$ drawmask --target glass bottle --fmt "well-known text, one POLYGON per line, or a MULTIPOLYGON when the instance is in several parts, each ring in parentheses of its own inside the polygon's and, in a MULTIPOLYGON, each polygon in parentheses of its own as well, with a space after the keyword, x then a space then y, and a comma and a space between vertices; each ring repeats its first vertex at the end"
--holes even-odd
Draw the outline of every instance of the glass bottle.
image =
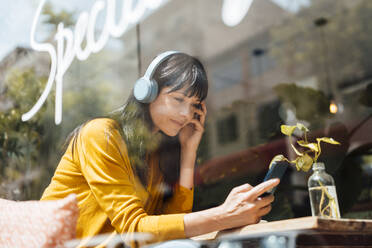
POLYGON ((310 177, 308 181, 308 185, 312 216, 315 216, 329 218, 340 218, 340 214, 337 196, 336 189, 333 177, 325 172, 325 168, 324 163, 318 162, 313 164, 312 168, 314 172, 310 177))

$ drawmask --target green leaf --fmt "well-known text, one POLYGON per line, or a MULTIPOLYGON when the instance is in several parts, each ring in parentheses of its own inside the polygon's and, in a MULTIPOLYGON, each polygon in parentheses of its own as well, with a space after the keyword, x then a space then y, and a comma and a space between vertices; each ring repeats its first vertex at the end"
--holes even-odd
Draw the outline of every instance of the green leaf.
POLYGON ((318 141, 318 145, 321 141, 322 142, 328 143, 336 145, 340 145, 341 144, 332 138, 324 137, 320 138, 315 139, 318 141))
POLYGON ((308 143, 302 140, 300 140, 296 142, 300 145, 300 146, 309 148, 310 149, 315 152, 318 152, 319 151, 318 144, 316 143, 308 143))
POLYGON ((296 160, 296 167, 299 171, 299 169, 305 172, 308 172, 311 167, 313 163, 313 159, 307 154, 305 154, 297 159, 296 160))
POLYGON ((291 163, 294 163, 296 167, 297 171, 300 171, 301 169, 298 164, 299 163, 297 163, 300 157, 295 158, 297 159, 291 161, 291 163))
POLYGON ((297 126, 281 125, 281 132, 286 135, 289 136, 291 136, 294 131, 295 130, 297 126))
POLYGON ((300 123, 297 123, 296 127, 303 132, 309 132, 309 129, 304 125, 300 123))

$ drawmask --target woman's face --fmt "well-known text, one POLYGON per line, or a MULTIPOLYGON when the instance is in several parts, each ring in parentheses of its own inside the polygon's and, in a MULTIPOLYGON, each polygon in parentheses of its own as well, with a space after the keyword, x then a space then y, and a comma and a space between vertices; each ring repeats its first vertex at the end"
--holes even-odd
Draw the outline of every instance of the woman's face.
POLYGON ((196 110, 197 106, 200 102, 196 96, 192 97, 185 96, 184 89, 176 90, 178 91, 169 92, 171 88, 169 87, 164 87, 161 91, 155 101, 149 104, 150 115, 154 124, 154 133, 160 130, 169 136, 176 136, 182 128, 188 124, 192 119, 196 110))

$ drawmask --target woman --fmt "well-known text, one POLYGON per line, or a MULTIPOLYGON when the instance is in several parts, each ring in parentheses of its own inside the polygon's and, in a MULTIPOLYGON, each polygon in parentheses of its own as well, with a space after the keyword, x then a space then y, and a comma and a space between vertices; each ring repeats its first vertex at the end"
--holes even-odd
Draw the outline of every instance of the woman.
POLYGON ((132 233, 136 232, 153 234, 154 241, 185 238, 199 235, 214 231, 255 223, 264 215, 270 211, 274 196, 258 197, 264 192, 278 184, 278 180, 269 181, 254 187, 247 184, 234 188, 223 204, 212 209, 191 213, 193 201, 193 180, 196 152, 202 136, 207 112, 205 102, 208 90, 208 83, 206 73, 200 61, 186 54, 177 52, 168 52, 160 55, 152 62, 146 73, 147 80, 154 80, 158 89, 153 92, 153 99, 143 99, 141 80, 136 83, 134 91, 118 115, 107 118, 94 119, 77 128, 71 135, 69 145, 57 168, 50 184, 42 196, 42 200, 60 199, 72 193, 76 193, 80 212, 77 227, 77 237, 82 238, 104 233, 132 233))

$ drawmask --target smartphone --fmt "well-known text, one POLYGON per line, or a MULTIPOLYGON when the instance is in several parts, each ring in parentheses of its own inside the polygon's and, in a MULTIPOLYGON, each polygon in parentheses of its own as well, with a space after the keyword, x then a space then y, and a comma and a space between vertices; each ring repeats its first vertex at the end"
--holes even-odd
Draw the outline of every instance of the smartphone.
MULTIPOLYGON (((287 161, 274 161, 270 169, 268 171, 263 181, 265 181, 264 182, 274 178, 279 178, 280 180, 283 176, 289 164, 287 161)), ((277 186, 273 188, 266 192, 261 195, 263 197, 274 193, 276 189, 277 186)))

